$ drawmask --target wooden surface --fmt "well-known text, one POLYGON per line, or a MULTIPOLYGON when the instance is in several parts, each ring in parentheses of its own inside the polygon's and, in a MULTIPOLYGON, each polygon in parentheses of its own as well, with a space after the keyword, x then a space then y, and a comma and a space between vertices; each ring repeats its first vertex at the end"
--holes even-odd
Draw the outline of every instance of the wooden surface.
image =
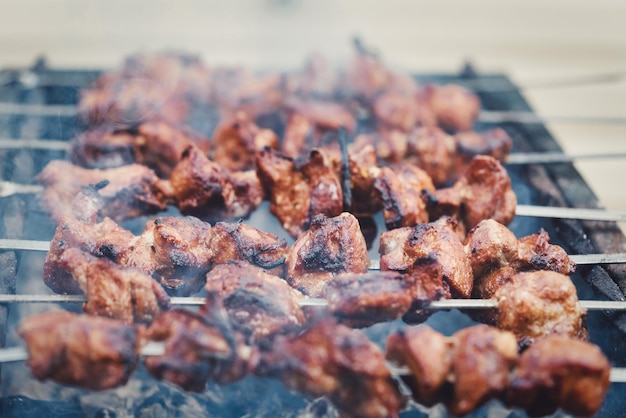
MULTIPOLYGON (((540 115, 626 116, 626 2, 613 0, 587 1, 547 1, 531 0, 510 2, 449 0, 433 2, 399 1, 299 1, 279 0, 218 2, 203 0, 187 1, 143 0, 135 1, 41 0, 5 1, 0 9, 0 66, 27 66, 42 53, 53 67, 108 68, 118 66, 125 55, 135 52, 174 49, 200 54, 208 64, 239 64, 257 68, 295 68, 313 50, 323 52, 339 65, 345 63, 351 51, 350 39, 356 34, 380 50, 386 62, 401 70, 455 72, 468 59, 480 70, 505 72, 524 89, 525 95, 540 115), (600 74, 617 74, 612 81, 564 87, 540 86, 600 74)), ((626 151, 626 125, 585 125, 569 123, 550 123, 549 128, 568 153, 626 151)), ((626 210, 626 160, 579 162, 578 168, 608 209, 626 210)))

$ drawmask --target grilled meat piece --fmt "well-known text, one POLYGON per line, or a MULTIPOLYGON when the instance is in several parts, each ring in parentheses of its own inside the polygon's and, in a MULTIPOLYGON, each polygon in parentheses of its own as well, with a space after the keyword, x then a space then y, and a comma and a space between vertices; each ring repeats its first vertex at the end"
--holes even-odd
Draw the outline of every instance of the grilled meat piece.
POLYGON ((153 121, 141 124, 137 129, 138 133, 135 139, 134 144, 135 161, 154 169, 157 174, 163 178, 169 178, 173 169, 174 169, 180 160, 183 153, 190 145, 194 144, 204 151, 208 148, 209 140, 193 132, 188 129, 177 127, 162 121, 153 121))
POLYGON ((247 171, 230 173, 218 164, 212 161, 197 147, 192 145, 182 153, 182 158, 172 172, 169 181, 165 182, 168 186, 168 194, 172 196, 182 214, 191 215, 210 220, 219 220, 245 218, 260 205, 263 199, 263 192, 261 184, 254 171, 247 171))
POLYGON ((413 165, 402 165, 393 167, 383 167, 375 181, 374 187, 380 194, 383 207, 383 214, 387 228, 392 229, 426 223, 429 219, 429 215, 426 210, 427 206, 423 196, 423 190, 432 193, 436 190, 431 179, 426 172, 413 165))
POLYGON ((257 154, 257 174, 265 190, 270 202, 270 210, 279 220, 286 231, 294 237, 298 237, 301 233, 308 229, 314 216, 321 214, 331 217, 341 214, 343 203, 343 196, 340 178, 334 165, 335 161, 328 152, 322 149, 314 149, 305 160, 296 163, 293 159, 277 153, 267 148, 257 154))
POLYGON ((367 327, 374 324, 393 320, 399 318, 407 312, 413 304, 418 284, 413 276, 392 272, 369 272, 360 274, 350 273, 343 273, 336 276, 324 287, 323 296, 327 300, 329 309, 339 321, 353 327, 367 327))
POLYGON ((611 365, 597 346, 562 336, 548 336, 536 342, 522 354, 512 379, 507 399, 511 405, 524 408, 532 416, 542 416, 551 414, 559 408, 576 416, 592 416, 597 413, 608 390, 611 365))
POLYGON ((374 186, 377 178, 379 177, 381 169, 377 167, 377 159, 376 152, 373 146, 369 145, 360 146, 356 144, 350 144, 348 147, 352 201, 351 213, 358 217, 371 216, 382 210, 382 202, 380 194, 374 186))
POLYGON ((147 223, 143 233, 127 243, 127 247, 118 261, 120 265, 136 268, 150 275, 160 283, 169 293, 179 295, 189 295, 195 293, 203 286, 206 272, 213 266, 216 250, 211 246, 212 230, 211 225, 191 216, 184 217, 159 217, 147 223))
POLYGON ((420 111, 417 100, 413 95, 398 91, 387 91, 378 96, 373 104, 373 110, 379 126, 389 129, 396 129, 402 132, 408 132, 415 126, 419 119, 420 111))
POLYGON ((349 132, 353 132, 356 127, 356 121, 354 117, 343 105, 331 101, 311 100, 313 99, 304 100, 294 97, 292 97, 285 101, 284 105, 288 111, 301 115, 312 123, 312 125, 322 130, 331 130, 336 131, 342 126, 349 132))
POLYGON ((291 326, 300 327, 305 323, 306 319, 299 303, 303 296, 300 292, 292 288, 282 278, 267 273, 261 269, 243 261, 235 261, 228 264, 218 265, 209 272, 206 277, 206 291, 215 292, 220 298, 233 323, 234 328, 242 333, 250 340, 254 341, 266 336, 282 331, 286 327, 291 326))
POLYGON ((422 126, 414 128, 405 138, 406 144, 406 154, 399 156, 398 160, 405 159, 426 171, 431 177, 434 184, 438 187, 444 186, 455 180, 459 174, 463 172, 465 167, 457 167, 457 142, 454 137, 448 134, 440 128, 436 126, 422 126))
POLYGON ((435 124, 451 131, 467 131, 471 130, 480 112, 480 100, 477 95, 472 93, 460 86, 451 84, 442 86, 437 86, 430 84, 421 87, 420 89, 417 98, 420 109, 420 120, 423 125, 430 125, 435 124))
POLYGON ((138 361, 140 347, 136 329, 120 321, 107 318, 74 314, 63 311, 52 311, 30 317, 22 321, 18 329, 18 334, 25 340, 29 355, 28 365, 34 377, 40 380, 50 379, 62 384, 72 385, 92 390, 103 390, 123 385, 127 382, 138 361))
POLYGON ((445 401, 448 410, 454 415, 461 416, 467 414, 488 401, 495 398, 502 398, 509 386, 509 376, 518 359, 517 345, 515 336, 511 333, 481 324, 460 330, 451 336, 452 348, 451 373, 454 375, 452 397, 445 401))
POLYGON ((423 260, 432 259, 441 265, 440 273, 444 288, 444 296, 467 298, 471 296, 473 284, 473 277, 470 263, 465 253, 463 245, 456 230, 458 226, 457 222, 450 218, 443 218, 435 222, 387 231, 381 234, 379 251, 381 255, 380 264, 381 270, 391 270, 409 274, 420 274, 421 268, 428 266, 432 268, 429 263, 424 264, 423 260))
POLYGON ((235 355, 234 350, 234 338, 228 324, 228 319, 225 313, 216 317, 207 317, 201 314, 180 309, 175 309, 165 313, 155 320, 144 334, 143 338, 149 341, 163 342, 165 346, 165 351, 164 355, 146 357, 144 361, 148 371, 157 378, 167 380, 187 390, 202 392, 205 388, 207 382, 214 374, 218 373, 223 365, 232 363, 235 355))
POLYGON ((287 74, 287 91, 291 94, 302 97, 323 98, 332 98, 340 88, 340 80, 338 75, 327 58, 319 53, 312 53, 306 60, 304 67, 300 70, 292 72, 287 74))
POLYGON ((458 218, 465 226, 468 231, 484 219, 493 219, 505 225, 509 223, 515 215, 515 208, 517 203, 516 196, 511 186, 511 181, 505 168, 495 159, 489 156, 475 156, 465 172, 452 187, 437 190, 428 197, 428 209, 432 220, 437 219, 443 215, 458 218))
POLYGON ((388 337, 387 344, 386 358, 398 366, 406 366, 410 373, 401 375, 402 379, 411 390, 413 398, 419 403, 429 407, 444 400, 447 393, 448 379, 452 362, 451 349, 452 341, 426 325, 421 324, 415 327, 409 327, 394 333, 388 337))
POLYGON ((76 195, 87 186, 97 184, 103 181, 109 181, 107 185, 97 191, 104 202, 98 214, 100 218, 109 217, 117 221, 132 218, 141 215, 157 213, 166 209, 168 199, 162 183, 153 171, 145 166, 134 164, 121 167, 101 170, 97 169, 85 169, 61 160, 52 160, 42 171, 36 179, 45 186, 41 199, 43 204, 55 221, 59 221, 63 218, 73 216, 70 204, 76 195))
POLYGON ((78 248, 95 256, 108 258, 116 262, 120 260, 128 245, 135 237, 131 232, 121 227, 109 218, 105 218, 102 222, 94 224, 81 222, 72 218, 62 218, 58 224, 43 266, 43 282, 56 293, 65 294, 78 294, 82 293, 79 285, 73 278, 71 273, 64 267, 60 263, 61 256, 68 248, 78 248))
POLYGON ((134 163, 136 160, 134 149, 136 137, 131 132, 118 130, 113 126, 103 125, 79 133, 71 142, 72 145, 69 157, 71 162, 82 167, 102 169, 117 167, 134 163))
POLYGON ((282 276, 285 262, 289 249, 286 241, 273 234, 261 231, 242 222, 233 223, 217 222, 211 230, 211 239, 208 245, 212 249, 213 255, 212 260, 214 264, 224 264, 236 260, 242 260, 282 276))
POLYGON ((385 363, 383 353, 361 332, 336 323, 331 319, 323 319, 299 334, 277 336, 267 351, 262 351, 255 373, 264 376, 277 377, 289 388, 312 397, 326 396, 338 409, 342 416, 369 417, 397 417, 405 402, 385 363))
POLYGON ((575 266, 563 248, 549 243, 549 235, 543 229, 538 233, 523 237, 519 239, 505 226, 492 219, 482 221, 469 232, 465 242, 465 250, 469 258, 475 278, 474 291, 474 297, 481 298, 491 298, 496 291, 511 277, 505 273, 514 274, 521 271, 538 270, 549 270, 568 275, 574 272, 575 266))
POLYGON ((358 220, 351 214, 345 212, 331 219, 321 215, 314 218, 309 230, 301 235, 292 246, 286 261, 287 275, 287 280, 291 286, 312 297, 320 297, 323 293, 324 286, 338 274, 343 273, 366 273, 369 267, 369 259, 365 239, 360 230, 358 220))
POLYGON ((209 99, 212 87, 212 79, 208 69, 195 57, 164 53, 158 54, 135 55, 127 59, 119 71, 106 73, 98 79, 93 87, 82 90, 79 106, 79 113, 89 124, 114 123, 122 127, 135 126, 139 123, 148 120, 163 120, 173 123, 181 123, 187 119, 190 103, 205 102, 209 99))
POLYGON ((507 157, 511 150, 513 141, 506 131, 501 128, 495 128, 486 131, 478 132, 472 131, 460 132, 455 135, 457 152, 456 161, 457 168, 456 172, 461 173, 465 171, 468 165, 476 155, 487 155, 492 157, 501 162, 507 157))
POLYGON ((124 268, 107 259, 97 258, 77 248, 71 248, 62 253, 58 263, 70 272, 87 298, 87 302, 83 303, 83 310, 88 314, 118 319, 128 324, 139 323, 149 323, 163 311, 169 308, 169 298, 161 286, 147 274, 135 269, 124 268))
POLYGON ((222 117, 227 118, 241 111, 253 119, 269 114, 276 113, 280 108, 284 99, 284 79, 282 74, 275 72, 260 74, 247 69, 239 68, 219 68, 213 71, 212 80, 214 88, 213 95, 213 101, 218 107, 222 117))
POLYGON ((494 296, 498 301, 497 317, 496 322, 498 328, 513 332, 522 343, 526 344, 536 339, 549 335, 556 334, 578 339, 586 339, 588 335, 584 325, 585 312, 579 305, 575 287, 569 277, 552 271, 535 271, 520 273, 513 276, 496 291, 494 296))
POLYGON ((212 157, 213 161, 230 171, 237 171, 254 169, 255 163, 255 153, 265 147, 278 148, 278 137, 274 132, 268 129, 261 129, 243 112, 239 111, 227 120, 221 122, 216 129, 213 135, 213 144, 212 157))

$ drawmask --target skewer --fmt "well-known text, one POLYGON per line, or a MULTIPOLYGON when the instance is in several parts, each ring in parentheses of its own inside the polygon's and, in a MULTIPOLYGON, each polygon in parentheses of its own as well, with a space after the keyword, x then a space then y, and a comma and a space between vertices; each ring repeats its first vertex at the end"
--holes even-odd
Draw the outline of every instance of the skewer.
MULTIPOLYGON (((577 265, 613 264, 617 264, 626 263, 626 253, 613 253, 611 254, 582 254, 570 255, 569 258, 577 265)), ((27 240, 13 239, 0 239, 0 250, 15 250, 36 251, 47 252, 50 248, 50 241, 27 240)), ((370 270, 380 270, 380 260, 370 260, 370 270)))
MULTIPOLYGON (((553 207, 530 205, 517 205, 516 210, 516 216, 536 217, 562 219, 571 219, 620 222, 626 222, 626 212, 614 211, 609 211, 602 209, 572 208, 566 207, 553 207)), ((44 188, 43 186, 34 184, 21 184, 5 181, 0 181, 0 198, 10 196, 16 194, 34 194, 42 192, 44 188)))
MULTIPOLYGON (((490 123, 501 123, 508 122, 526 124, 545 124, 546 122, 559 123, 594 124, 626 125, 626 117, 581 116, 557 115, 552 115, 542 116, 530 111, 492 111, 484 110, 479 113, 478 121, 490 123)), ((20 104, 22 103, 0 103, 0 114, 32 116, 58 116, 73 117, 78 115, 78 106, 74 105, 20 104)))
MULTIPOLYGON (((26 349, 22 347, 12 347, 10 348, 0 348, 0 363, 17 362, 25 361, 29 359, 29 355, 26 349)), ((157 356, 165 354, 165 348, 163 343, 150 342, 145 346, 141 348, 140 355, 143 356, 157 356)), ((626 382, 626 368, 612 367, 610 373, 610 381, 613 383, 622 383, 626 382)), ((390 364, 388 365, 390 373, 395 376, 408 375, 409 373, 409 369, 402 367, 398 367, 390 364)))
MULTIPOLYGON (((0 303, 82 303, 88 301, 84 295, 30 294, 21 294, 17 295, 9 294, 0 294, 0 303)), ((432 301, 426 306, 419 309, 428 310, 473 309, 494 309, 498 307, 498 301, 495 299, 440 299, 442 300, 432 301)), ((626 311, 626 301, 581 300, 579 302, 581 307, 587 310, 616 311, 626 311)), ((182 306, 202 306, 205 302, 205 297, 171 297, 169 302, 173 305, 182 306)), ((327 301, 322 298, 305 298, 300 301, 300 306, 313 307, 323 307, 327 306, 327 301)))
MULTIPOLYGON (((530 152, 526 153, 517 153, 509 154, 503 162, 504 164, 511 165, 541 164, 568 163, 584 160, 615 159, 626 159, 626 152, 599 153, 583 154, 564 154, 560 152, 530 152)), ((26 139, 18 138, 14 139, 8 138, 0 138, 0 149, 32 149, 58 151, 69 152, 72 146, 69 140, 50 139, 26 139)))

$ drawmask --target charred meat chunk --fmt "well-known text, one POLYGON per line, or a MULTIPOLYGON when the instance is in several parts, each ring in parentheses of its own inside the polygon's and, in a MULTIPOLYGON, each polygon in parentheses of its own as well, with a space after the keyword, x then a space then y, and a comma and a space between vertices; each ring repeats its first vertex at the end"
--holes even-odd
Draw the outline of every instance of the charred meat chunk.
POLYGON ((62 218, 57 227, 43 266, 43 282, 56 293, 63 294, 78 294, 82 292, 80 287, 66 267, 61 265, 60 258, 67 249, 78 248, 95 256, 108 258, 116 262, 120 261, 129 244, 135 237, 131 232, 121 227, 109 218, 105 218, 102 222, 95 224, 81 222, 72 218, 62 218))
POLYGON ((435 189, 431 179, 424 171, 415 166, 409 165, 403 165, 392 167, 383 167, 375 181, 374 187, 380 194, 383 207, 383 214, 387 228, 392 229, 426 223, 430 220, 427 210, 427 205, 423 197, 423 190, 433 194, 435 189))
POLYGON ((324 286, 338 274, 343 273, 366 273, 369 267, 369 259, 365 239, 360 230, 358 220, 351 214, 345 212, 331 219, 321 215, 314 218, 310 229, 301 235, 292 246, 286 261, 287 275, 287 280, 291 286, 312 297, 320 297, 323 293, 324 286))
POLYGON ((83 303, 83 310, 88 314, 118 319, 128 324, 139 323, 149 323, 163 311, 169 308, 169 298, 161 286, 148 275, 136 269, 124 268, 107 259, 95 257, 77 248, 70 248, 61 255, 59 263, 70 272, 87 298, 87 302, 83 303))
POLYGON ((153 170, 138 164, 134 164, 116 168, 104 169, 87 169, 76 166, 66 161, 54 160, 49 163, 37 177, 38 181, 45 186, 41 199, 44 206, 51 214, 52 218, 57 221, 64 217, 73 217, 71 202, 78 193, 88 186, 108 181, 105 187, 100 188, 98 192, 104 201, 99 214, 100 218, 109 217, 117 221, 128 219, 142 215, 156 213, 166 209, 168 199, 162 184, 153 170))
POLYGON ((138 361, 140 347, 136 328, 128 325, 121 321, 101 317, 78 315, 63 311, 52 311, 30 317, 22 321, 17 332, 26 342, 29 355, 28 365, 34 377, 40 380, 50 379, 62 384, 72 385, 91 390, 104 390, 126 384, 138 361))
POLYGON ((182 213, 210 220, 247 218, 252 211, 258 207, 263 199, 263 191, 259 180, 253 171, 230 173, 217 163, 212 161, 196 146, 189 146, 182 154, 181 160, 173 170, 167 184, 169 193, 182 213))
POLYGON ((207 274, 206 290, 218 294, 236 330, 245 335, 249 340, 253 341, 281 331, 286 327, 300 327, 305 323, 306 319, 298 302, 304 297, 300 292, 292 288, 282 278, 266 273, 261 269, 242 261, 236 261, 227 264, 218 265, 207 274))
POLYGON ((238 111, 230 118, 219 124, 213 135, 213 140, 212 159, 223 167, 230 171, 237 171, 254 169, 255 165, 254 154, 265 147, 277 148, 278 144, 278 138, 274 132, 268 129, 263 129, 258 126, 244 112, 238 111))
POLYGON ((461 241, 456 231, 457 225, 455 220, 448 218, 443 218, 437 221, 412 227, 400 228, 382 233, 380 238, 381 270, 389 270, 412 274, 420 271, 421 267, 430 266, 430 263, 423 264, 423 260, 434 260, 441 265, 440 273, 446 289, 445 296, 467 298, 471 296, 473 284, 473 276, 470 264, 461 241))
POLYGON ((488 401, 495 398, 502 398, 509 386, 509 376, 518 359, 517 343, 514 334, 481 324, 458 331, 451 337, 452 347, 451 371, 454 377, 452 397, 445 402, 448 409, 453 415, 461 416, 469 413, 488 401))
POLYGON ((234 356, 234 338, 229 327, 225 313, 220 317, 209 318, 197 313, 180 309, 175 309, 165 313, 155 320, 142 336, 148 341, 163 342, 165 346, 165 351, 163 355, 145 357, 145 363, 148 370, 155 377, 169 381, 187 390, 198 392, 203 391, 207 382, 219 370, 223 363, 231 363, 234 356))
POLYGON ((451 352, 451 341, 443 335, 426 325, 421 324, 415 327, 410 327, 392 334, 388 337, 387 344, 386 358, 396 365, 409 368, 409 373, 400 377, 411 390, 413 398, 419 403, 429 407, 444 400, 447 393, 448 385, 447 379, 450 373, 452 359, 451 352))
POLYGON ((420 108, 420 121, 425 125, 434 123, 439 126, 451 131, 467 131, 471 130, 480 112, 480 100, 477 95, 472 93, 460 86, 451 84, 440 86, 430 84, 422 87, 418 93, 418 101, 420 108))
POLYGON ((286 241, 273 234, 262 231, 242 222, 234 223, 217 222, 212 228, 209 246, 214 254, 212 260, 215 265, 227 263, 236 260, 241 260, 267 270, 282 274, 289 249, 286 241))
POLYGON ((212 267, 214 252, 210 245, 211 235, 211 225, 193 217, 159 217, 147 223, 144 232, 129 243, 127 248, 119 261, 121 265, 137 268, 152 276, 171 294, 180 295, 189 295, 198 291, 204 283, 204 277, 207 271, 212 267))
POLYGON ((511 331, 520 339, 527 343, 539 338, 554 334, 580 339, 587 339, 587 333, 584 323, 585 311, 579 305, 575 287, 569 277, 555 272, 539 271, 520 273, 512 277, 495 292, 494 298, 498 300, 497 318, 496 323, 498 328, 511 331))
POLYGON ((281 155, 267 148, 257 154, 257 174, 265 190, 270 202, 270 210, 279 220, 286 231, 294 237, 298 237, 301 233, 308 229, 314 216, 321 214, 331 217, 340 215, 343 207, 343 196, 340 178, 335 169, 334 160, 329 153, 322 149, 316 149, 310 152, 309 157, 297 162, 292 159, 281 155))
POLYGON ((444 186, 455 180, 459 172, 455 164, 457 151, 457 145, 455 138, 436 126, 421 126, 412 130, 405 139, 407 141, 406 150, 406 159, 412 163, 426 171, 431 177, 434 184, 438 187, 444 186))
POLYGON ((599 411, 610 384, 610 363, 597 346, 562 336, 548 336, 536 342, 522 354, 512 379, 507 400, 511 405, 524 408, 532 416, 542 416, 551 414, 559 408, 576 416, 592 416, 599 411))
POLYGON ((342 322, 352 327, 366 327, 381 322, 390 321, 399 318, 409 310, 414 302, 416 284, 415 277, 394 272, 369 272, 360 274, 350 273, 342 273, 333 278, 324 288, 324 297, 328 303, 329 310, 342 322))
POLYGON ((516 196, 511 186, 511 181, 505 168, 495 159, 489 156, 476 156, 472 160, 467 169, 452 187, 436 190, 429 198, 429 211, 432 221, 444 215, 457 218, 464 224, 467 230, 471 229, 484 219, 493 219, 506 225, 514 218, 517 201, 516 196))
POLYGON ((405 402, 385 363, 383 352, 361 332, 338 324, 331 319, 323 319, 299 334, 277 336, 267 350, 261 352, 260 360, 255 373, 264 376, 277 377, 289 388, 311 397, 326 396, 337 408, 342 415, 364 417, 397 417, 405 402))

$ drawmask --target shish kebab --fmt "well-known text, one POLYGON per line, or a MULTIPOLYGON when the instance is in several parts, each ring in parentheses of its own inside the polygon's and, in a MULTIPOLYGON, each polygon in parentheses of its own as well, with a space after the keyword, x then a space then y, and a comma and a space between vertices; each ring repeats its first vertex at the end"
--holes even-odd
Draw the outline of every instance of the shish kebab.
MULTIPOLYGON (((602 153, 568 154, 553 152, 519 152, 510 154, 502 161, 506 165, 542 164, 563 163, 569 163, 578 161, 622 159, 626 157, 626 153, 622 152, 602 153)), ((68 152, 72 147, 71 143, 65 140, 51 139, 34 139, 18 138, 14 139, 4 138, 0 138, 0 149, 30 149, 59 151, 68 152)), ((12 194, 27 193, 30 185, 17 184, 10 182, 2 181, 0 184, 0 197, 5 197, 12 194)))

